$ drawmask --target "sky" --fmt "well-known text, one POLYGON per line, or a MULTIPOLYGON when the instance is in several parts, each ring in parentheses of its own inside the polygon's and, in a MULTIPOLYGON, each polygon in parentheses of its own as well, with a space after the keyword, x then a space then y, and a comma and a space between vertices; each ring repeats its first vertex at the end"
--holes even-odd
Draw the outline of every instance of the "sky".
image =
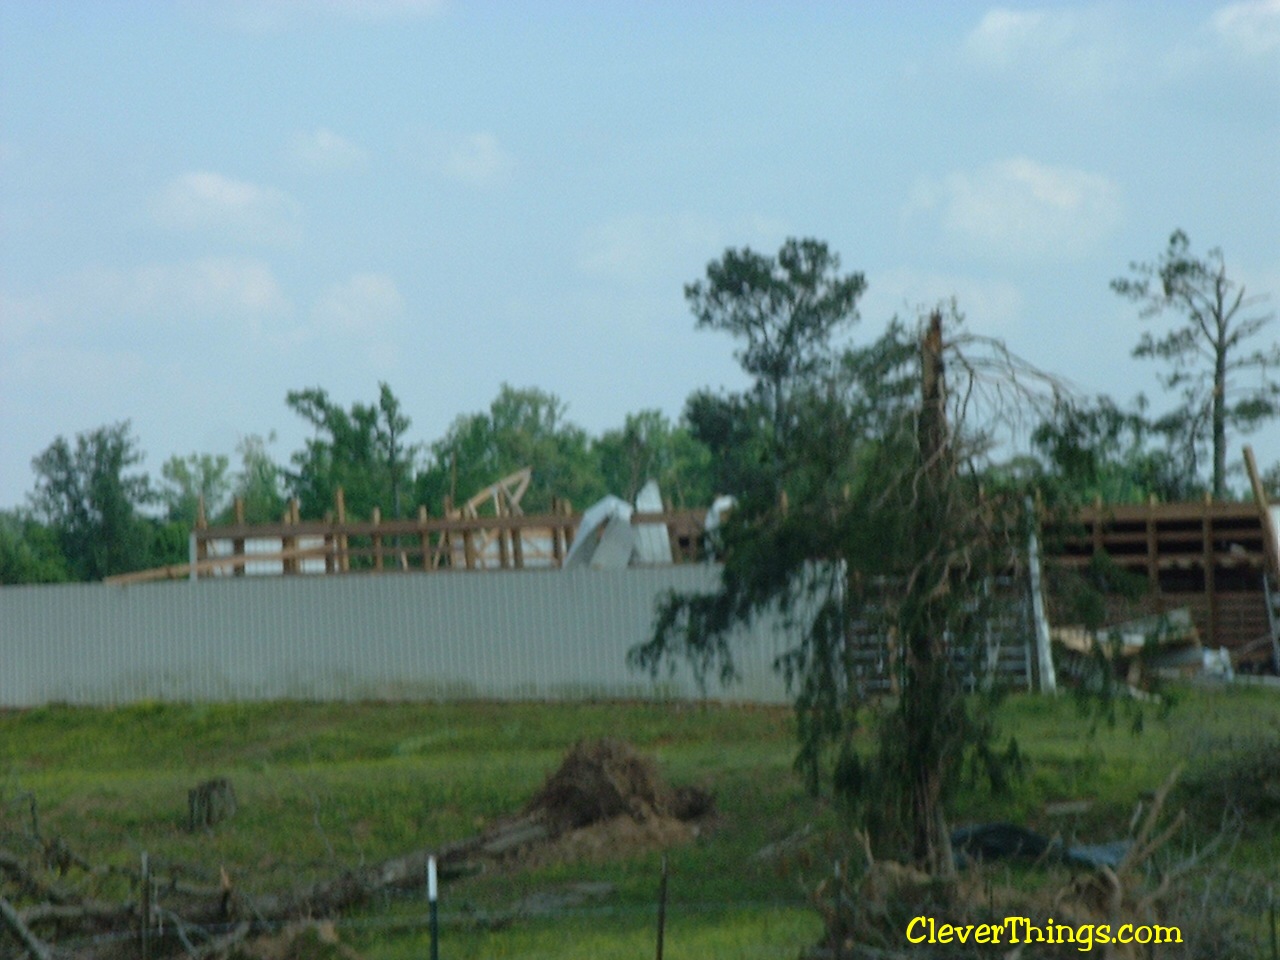
MULTIPOLYGON (((242 436, 276 434, 269 451, 282 462, 305 441, 308 427, 284 405, 287 391, 319 386, 341 405, 374 402, 385 380, 413 421, 408 440, 429 445, 461 414, 485 410, 504 383, 553 391, 592 435, 621 425, 627 413, 655 407, 675 418, 694 389, 745 387, 728 335, 696 330, 682 290, 729 246, 774 253, 788 236, 820 238, 868 280, 852 342, 869 342, 894 315, 907 319, 954 295, 971 331, 1002 338, 1027 360, 1066 378, 1083 394, 1148 395, 1155 411, 1168 407, 1151 363, 1129 355, 1148 322, 1108 287, 1132 262, 1156 260, 1175 227, 1187 231, 1195 254, 1220 246, 1233 278, 1280 301, 1280 0, 1019 4, 949 2, 691 2, 455 0, 7 0, 0 4, 0 509, 22 505, 36 482, 30 461, 56 439, 129 419, 153 477, 172 454, 232 453, 242 436)), ((1263 466, 1280 460, 1280 426, 1251 438, 1263 466)))

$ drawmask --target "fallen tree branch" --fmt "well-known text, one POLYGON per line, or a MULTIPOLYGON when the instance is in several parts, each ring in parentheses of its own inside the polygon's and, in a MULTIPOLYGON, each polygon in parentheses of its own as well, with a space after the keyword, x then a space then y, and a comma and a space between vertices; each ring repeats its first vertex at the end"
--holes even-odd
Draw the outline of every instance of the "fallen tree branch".
POLYGON ((53 960, 54 956, 52 948, 34 935, 7 899, 0 897, 0 919, 9 930, 36 960, 53 960))

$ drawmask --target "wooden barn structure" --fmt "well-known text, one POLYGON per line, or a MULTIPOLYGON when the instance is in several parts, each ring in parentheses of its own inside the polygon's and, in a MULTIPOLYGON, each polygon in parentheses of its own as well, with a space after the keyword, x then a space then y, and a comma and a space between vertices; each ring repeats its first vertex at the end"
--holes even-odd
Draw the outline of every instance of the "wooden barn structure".
MULTIPOLYGON (((1141 505, 1092 504, 1067 518, 1042 519, 1045 566, 1083 571, 1101 554, 1119 568, 1144 579, 1147 589, 1137 601, 1111 600, 1108 621, 1114 624, 1141 616, 1188 610, 1204 648, 1229 650, 1233 663, 1246 670, 1280 671, 1280 619, 1276 611, 1280 566, 1272 511, 1256 485, 1254 500, 1235 502, 1150 503, 1141 505)), ((294 502, 279 523, 211 526, 199 521, 191 537, 191 563, 117 576, 108 582, 123 584, 159 579, 257 575, 335 575, 365 573, 554 569, 562 566, 583 518, 564 501, 555 502, 550 513, 527 515, 519 510, 520 475, 512 475, 441 517, 431 517, 421 506, 413 519, 383 520, 377 513, 365 522, 346 519, 339 496, 336 513, 323 520, 301 521, 294 502), (477 509, 489 502, 492 513, 477 509)), ((634 512, 628 520, 633 526, 666 531, 674 564, 705 561, 704 532, 707 510, 634 512)), ((1048 594, 1049 621, 1068 624, 1070 615, 1048 594)))
MULTIPOLYGON (((1205 648, 1227 648, 1236 664, 1247 669, 1275 669, 1279 655, 1276 644, 1276 614, 1272 602, 1277 576, 1271 517, 1254 502, 1205 502, 1151 503, 1144 505, 1093 505, 1083 509, 1054 536, 1046 536, 1050 563, 1080 570, 1092 565, 1095 555, 1103 554, 1118 567, 1145 580, 1146 590, 1136 601, 1112 601, 1108 619, 1114 622, 1145 614, 1159 614, 1187 608, 1205 648)), ((1063 619, 1054 604, 1050 596, 1050 620, 1063 619)))

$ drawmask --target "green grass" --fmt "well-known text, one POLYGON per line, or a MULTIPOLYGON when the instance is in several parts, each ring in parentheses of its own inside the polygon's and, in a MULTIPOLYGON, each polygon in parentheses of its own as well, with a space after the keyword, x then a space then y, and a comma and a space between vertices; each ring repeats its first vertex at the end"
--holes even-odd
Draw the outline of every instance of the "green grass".
MULTIPOLYGON (((836 823, 829 806, 806 796, 791 769, 795 735, 788 710, 630 704, 324 704, 280 702, 230 705, 147 704, 111 710, 58 707, 0 713, 0 831, 18 829, 25 815, 24 792, 36 795, 44 834, 58 834, 96 863, 132 864, 144 849, 158 862, 196 864, 212 877, 221 866, 246 890, 279 889, 335 870, 464 837, 524 805, 570 744, 581 737, 622 736, 656 759, 670 782, 706 785, 716 792, 720 814, 715 827, 670 853, 671 878, 667 957, 790 957, 819 934, 819 920, 806 903, 801 876, 751 858, 759 848, 815 821, 823 838, 836 823), (194 837, 184 831, 187 788, 215 775, 231 778, 242 808, 233 820, 194 837)), ((1001 819, 1094 842, 1122 835, 1136 801, 1188 758, 1209 762, 1215 744, 1261 725, 1280 730, 1280 698, 1271 690, 1188 691, 1167 718, 1151 720, 1139 737, 1123 725, 1094 732, 1070 700, 1015 697, 1003 708, 1004 730, 1015 735, 1029 766, 1013 797, 994 797, 976 785, 958 800, 954 821, 1001 819), (1091 810, 1063 821, 1045 815, 1045 802, 1092 799, 1091 810)), ((546 865, 527 871, 496 869, 446 885, 441 896, 450 957, 634 957, 652 950, 659 853, 623 850, 616 857, 546 865), (600 900, 550 916, 485 923, 528 894, 588 880, 612 883, 614 891, 600 900)), ((424 955, 419 899, 392 898, 370 905, 351 920, 344 934, 372 960, 406 960, 424 955)), ((1236 859, 1258 871, 1280 861, 1280 829, 1273 823, 1249 823, 1236 859)), ((833 851, 821 838, 806 869, 811 883, 833 851)), ((1191 829, 1203 839, 1216 825, 1216 812, 1199 810, 1191 829)))

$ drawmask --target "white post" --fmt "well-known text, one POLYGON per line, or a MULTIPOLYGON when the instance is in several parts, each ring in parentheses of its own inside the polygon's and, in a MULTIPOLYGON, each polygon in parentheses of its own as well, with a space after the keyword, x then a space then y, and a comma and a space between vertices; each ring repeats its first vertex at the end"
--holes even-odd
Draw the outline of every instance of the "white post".
POLYGON ((430 960, 438 960, 439 923, 438 918, 438 910, 437 867, 435 855, 431 855, 428 859, 428 887, 430 942, 430 960))
POLYGON ((1041 562, 1037 531, 1038 517, 1031 497, 1026 497, 1026 503, 1029 521, 1028 559, 1030 578, 1031 599, 1039 667, 1040 693, 1056 693, 1056 676, 1052 658, 1050 630, 1043 596, 1041 562))

